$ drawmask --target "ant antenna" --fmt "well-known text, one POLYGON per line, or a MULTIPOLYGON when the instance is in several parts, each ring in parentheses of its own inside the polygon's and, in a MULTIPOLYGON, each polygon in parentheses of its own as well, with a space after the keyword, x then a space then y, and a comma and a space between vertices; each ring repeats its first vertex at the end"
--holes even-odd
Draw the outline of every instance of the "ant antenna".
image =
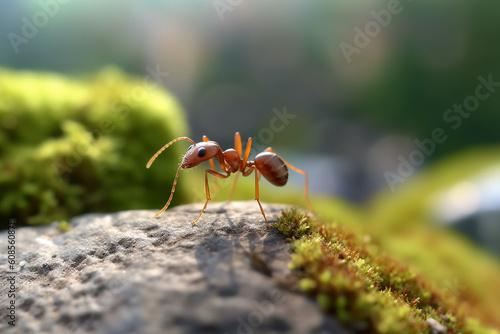
MULTIPOLYGON (((155 159, 168 147, 172 144, 178 141, 182 140, 186 140, 190 142, 194 145, 195 145, 195 142, 189 138, 187 137, 179 137, 171 141, 162 147, 148 162, 146 166, 146 168, 149 168, 155 159)), ((176 180, 177 178, 177 177, 179 170, 178 170, 176 176, 176 180)), ((174 186, 175 188, 175 183, 174 186)))

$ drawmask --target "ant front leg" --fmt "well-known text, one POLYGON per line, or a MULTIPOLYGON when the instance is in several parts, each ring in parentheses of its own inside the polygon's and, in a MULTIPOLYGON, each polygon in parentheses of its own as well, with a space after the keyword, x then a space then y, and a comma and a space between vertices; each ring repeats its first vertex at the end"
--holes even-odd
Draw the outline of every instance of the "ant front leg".
MULTIPOLYGON (((213 196, 217 197, 218 191, 218 184, 217 179, 214 179, 214 191, 215 195, 213 196)), ((212 158, 210 159, 209 160, 209 164, 210 162, 211 169, 215 171, 215 166, 213 160, 213 158, 212 158)), ((207 142, 211 140, 205 135, 204 134, 202 138, 203 142, 207 142)))
POLYGON ((248 171, 243 172, 243 176, 247 176, 251 174, 254 170, 255 172, 255 199, 257 202, 260 208, 262 214, 268 227, 268 228, 272 228, 273 226, 269 224, 259 199, 259 173, 256 167, 252 165, 252 167, 247 170, 248 171))
POLYGON ((315 212, 312 206, 308 197, 308 173, 295 167, 289 163, 270 147, 269 147, 264 150, 264 152, 271 152, 277 155, 288 167, 296 172, 305 176, 305 181, 304 194, 308 207, 311 212, 315 212))
POLYGON ((206 208, 209 201, 210 200, 211 200, 209 187, 208 178, 208 174, 210 174, 218 178, 227 178, 231 175, 229 174, 225 175, 220 173, 213 170, 206 170, 205 173, 205 181, 206 197, 206 201, 203 208, 198 217, 192 224, 194 226, 195 224, 200 218, 204 212, 206 208))

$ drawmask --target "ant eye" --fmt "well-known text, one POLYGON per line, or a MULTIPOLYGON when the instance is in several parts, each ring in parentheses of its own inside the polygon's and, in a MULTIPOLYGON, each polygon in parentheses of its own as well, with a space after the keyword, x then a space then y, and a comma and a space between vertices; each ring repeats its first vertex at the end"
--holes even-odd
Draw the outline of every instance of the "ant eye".
POLYGON ((193 145, 191 145, 190 147, 189 145, 188 151, 192 149, 193 147, 193 145))
POLYGON ((205 147, 204 149, 203 147, 199 149, 198 153, 198 157, 204 157, 206 154, 207 153, 205 147))

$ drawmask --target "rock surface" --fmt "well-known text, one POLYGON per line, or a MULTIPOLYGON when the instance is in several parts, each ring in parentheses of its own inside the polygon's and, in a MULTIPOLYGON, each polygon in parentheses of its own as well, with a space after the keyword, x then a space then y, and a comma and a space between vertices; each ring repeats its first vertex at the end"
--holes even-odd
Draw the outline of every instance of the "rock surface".
MULTIPOLYGON (((24 227, 16 230, 16 263, 27 261, 22 268, 16 267, 16 327, 7 324, 8 284, 2 284, 0 294, 0 333, 246 333, 347 333, 334 318, 323 314, 314 301, 288 287, 293 275, 288 267, 291 254, 284 237, 275 229, 267 228, 256 202, 249 202, 210 203, 205 213, 194 228, 190 223, 198 214, 202 204, 185 205, 168 210, 159 218, 154 218, 155 211, 128 211, 111 214, 89 214, 71 219, 71 231, 59 232, 56 224, 43 227, 24 227)), ((6 251, 8 234, 4 230, 0 235, 1 256, 0 261, 2 283, 9 277, 6 251)), ((262 205, 270 222, 275 221, 285 205, 262 205)))

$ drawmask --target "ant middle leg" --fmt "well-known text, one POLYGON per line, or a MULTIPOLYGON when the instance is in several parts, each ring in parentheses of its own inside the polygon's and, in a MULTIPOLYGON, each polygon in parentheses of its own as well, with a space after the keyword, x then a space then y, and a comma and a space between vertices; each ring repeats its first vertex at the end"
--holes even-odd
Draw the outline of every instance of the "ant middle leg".
POLYGON ((240 161, 239 171, 244 172, 244 170, 248 165, 248 159, 250 154, 252 143, 252 138, 250 137, 247 142, 244 155, 240 161))
MULTIPOLYGON (((235 135, 234 143, 234 147, 240 159, 240 164, 239 168, 241 169, 242 159, 242 153, 243 155, 242 146, 241 137, 239 132, 236 132, 235 135)), ((230 190, 227 202, 231 201, 233 196, 235 187, 238 179, 239 174, 236 174, 230 190)), ((251 145, 251 140, 250 143, 251 145)), ((247 145, 248 147, 248 142, 247 145)))
POLYGON ((241 160, 242 156, 242 146, 241 137, 239 132, 236 132, 235 135, 234 143, 234 147, 240 158, 241 160))

